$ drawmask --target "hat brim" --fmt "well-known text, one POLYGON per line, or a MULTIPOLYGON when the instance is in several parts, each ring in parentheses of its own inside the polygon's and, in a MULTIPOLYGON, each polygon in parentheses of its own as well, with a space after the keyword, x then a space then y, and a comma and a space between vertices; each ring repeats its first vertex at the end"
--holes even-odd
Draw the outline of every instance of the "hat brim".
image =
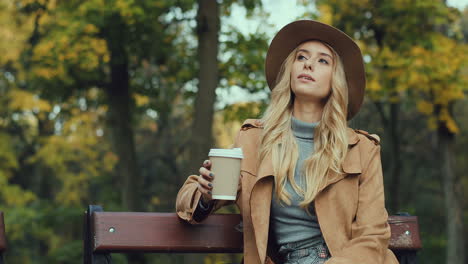
POLYGON ((297 46, 306 41, 311 40, 319 40, 331 46, 338 54, 342 60, 348 86, 348 112, 347 119, 349 120, 356 115, 362 105, 366 83, 364 64, 361 52, 356 43, 347 35, 343 32, 331 26, 312 20, 300 20, 291 23, 283 27, 276 35, 273 39, 268 50, 265 63, 265 72, 268 85, 271 89, 275 88, 277 76, 283 62, 287 57, 297 46))

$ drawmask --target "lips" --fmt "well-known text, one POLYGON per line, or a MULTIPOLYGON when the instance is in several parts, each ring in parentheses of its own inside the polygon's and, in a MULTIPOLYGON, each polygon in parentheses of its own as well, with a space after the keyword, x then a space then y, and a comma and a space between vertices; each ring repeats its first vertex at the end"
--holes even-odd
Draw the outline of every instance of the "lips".
POLYGON ((311 76, 307 74, 301 74, 296 78, 301 79, 315 82, 315 79, 311 76))

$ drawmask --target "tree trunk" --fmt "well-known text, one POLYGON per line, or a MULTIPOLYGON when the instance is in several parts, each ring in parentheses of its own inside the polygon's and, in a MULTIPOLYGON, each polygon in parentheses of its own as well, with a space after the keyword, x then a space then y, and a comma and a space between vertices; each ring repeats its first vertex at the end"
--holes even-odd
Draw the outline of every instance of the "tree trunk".
MULTIPOLYGON (((214 104, 216 97, 215 90, 218 84, 219 77, 218 60, 218 36, 220 27, 219 8, 218 2, 214 0, 198 0, 197 26, 198 46, 198 61, 199 65, 198 80, 198 92, 195 100, 191 142, 189 151, 190 155, 189 161, 186 170, 186 174, 198 174, 198 170, 202 165, 202 161, 207 157, 209 149, 212 147, 213 141, 212 129, 214 112, 214 104)), ((205 255, 189 254, 185 256, 185 263, 203 263, 205 255)))
POLYGON ((218 62, 218 37, 220 26, 219 9, 219 5, 217 1, 209 0, 198 0, 197 26, 198 44, 198 53, 199 69, 198 78, 199 80, 197 96, 195 100, 194 113, 194 117, 192 127, 192 133, 190 149, 190 157, 187 169, 189 173, 198 173, 198 168, 202 166, 202 161, 207 157, 209 149, 212 147, 213 140, 212 129, 214 110, 214 104, 216 97, 215 90, 218 84, 219 77, 218 62))
POLYGON ((106 30, 104 34, 110 54, 110 65, 111 77, 110 84, 105 91, 108 99, 108 126, 114 150, 118 156, 118 162, 116 167, 119 178, 121 194, 122 204, 124 210, 136 211, 142 208, 139 197, 141 180, 138 170, 134 139, 132 110, 133 104, 130 91, 128 67, 128 55, 125 46, 125 25, 119 15, 115 15, 111 18, 110 25, 106 30))
POLYGON ((445 124, 440 124, 438 131, 438 145, 440 153, 442 170, 441 169, 446 212, 447 241, 446 264, 465 264, 465 245, 463 227, 463 217, 462 194, 461 190, 462 186, 460 178, 455 175, 455 157, 454 153, 455 135, 448 130, 445 124))
POLYGON ((380 102, 374 102, 382 122, 385 132, 384 140, 387 141, 386 146, 389 146, 391 150, 391 160, 389 165, 390 169, 390 180, 389 193, 385 194, 388 200, 387 209, 391 212, 395 213, 401 210, 400 205, 401 198, 400 195, 400 176, 403 165, 401 161, 401 151, 400 142, 401 132, 398 127, 399 121, 399 111, 400 103, 389 103, 389 111, 385 111, 385 107, 386 105, 380 102))
MULTIPOLYGON (((141 189, 141 179, 138 168, 135 146, 133 127, 133 103, 130 90, 128 56, 125 46, 126 43, 125 24, 119 14, 115 14, 110 17, 108 25, 103 33, 110 53, 110 73, 111 77, 110 84, 105 90, 108 102, 108 126, 113 148, 118 157, 116 172, 118 176, 119 187, 121 192, 121 199, 123 210, 132 211, 140 211, 143 209, 140 197, 141 189)), ((144 255, 138 254, 127 254, 127 259, 129 263, 137 263, 142 264, 146 263, 144 255)))
POLYGON ((391 144, 392 154, 391 177, 391 181, 390 192, 391 196, 390 203, 390 210, 396 213, 401 209, 400 206, 400 174, 402 165, 400 155, 401 157, 400 139, 401 135, 398 127, 399 121, 399 103, 390 103, 390 114, 391 126, 389 127, 390 133, 391 144))
MULTIPOLYGON (((446 264, 465 264, 465 245, 463 219, 463 205, 462 190, 463 186, 460 178, 455 175, 455 155, 454 151, 455 139, 455 134, 448 129, 445 122, 439 121, 438 128, 438 138, 439 150, 441 158, 442 168, 441 173, 443 184, 444 196, 445 200, 447 233, 446 260, 446 264)), ((436 30, 448 37, 448 30, 449 26, 444 24, 439 26, 436 30)), ((448 107, 451 116, 452 116, 454 103, 450 103, 448 107)), ((440 114, 440 106, 436 106, 436 113, 440 114)), ((441 0, 446 6, 447 4, 447 0, 441 0)))

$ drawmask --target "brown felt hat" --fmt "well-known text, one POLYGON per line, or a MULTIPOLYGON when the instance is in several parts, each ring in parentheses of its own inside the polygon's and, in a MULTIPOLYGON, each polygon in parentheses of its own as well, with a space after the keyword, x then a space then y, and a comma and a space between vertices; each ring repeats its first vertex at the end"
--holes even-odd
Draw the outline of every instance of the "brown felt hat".
POLYGON ((343 32, 331 26, 312 20, 300 20, 291 23, 283 27, 276 35, 273 39, 268 50, 265 63, 265 70, 267 82, 271 90, 276 86, 276 80, 282 64, 287 57, 297 46, 306 41, 311 40, 318 40, 328 44, 336 51, 341 58, 346 76, 348 87, 348 114, 347 119, 349 120, 356 115, 362 105, 366 83, 365 76, 364 64, 361 52, 356 43, 347 35, 343 32))

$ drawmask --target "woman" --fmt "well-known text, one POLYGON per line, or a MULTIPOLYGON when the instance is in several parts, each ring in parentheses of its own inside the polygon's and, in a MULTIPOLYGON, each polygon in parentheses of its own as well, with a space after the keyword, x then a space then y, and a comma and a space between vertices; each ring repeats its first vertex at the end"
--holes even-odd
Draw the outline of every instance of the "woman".
MULTIPOLYGON (((357 113, 362 103, 365 85, 365 75, 361 52, 355 42, 344 33, 333 27, 312 20, 304 20, 291 23, 279 31, 272 41, 267 54, 265 67, 267 82, 272 91, 270 104, 261 120, 249 120, 245 121, 235 141, 235 147, 242 147, 244 155, 236 203, 239 207, 243 217, 244 247, 244 263, 325 263, 329 264, 398 263, 392 252, 387 248, 390 232, 384 202, 384 193, 378 137, 359 130, 355 131, 347 127, 347 121, 357 113)), ((211 164, 206 160, 200 170, 200 176, 193 175, 188 178, 178 194, 176 207, 179 217, 192 223, 198 223, 227 202, 211 199, 212 179, 217 176, 210 171, 211 164)))

